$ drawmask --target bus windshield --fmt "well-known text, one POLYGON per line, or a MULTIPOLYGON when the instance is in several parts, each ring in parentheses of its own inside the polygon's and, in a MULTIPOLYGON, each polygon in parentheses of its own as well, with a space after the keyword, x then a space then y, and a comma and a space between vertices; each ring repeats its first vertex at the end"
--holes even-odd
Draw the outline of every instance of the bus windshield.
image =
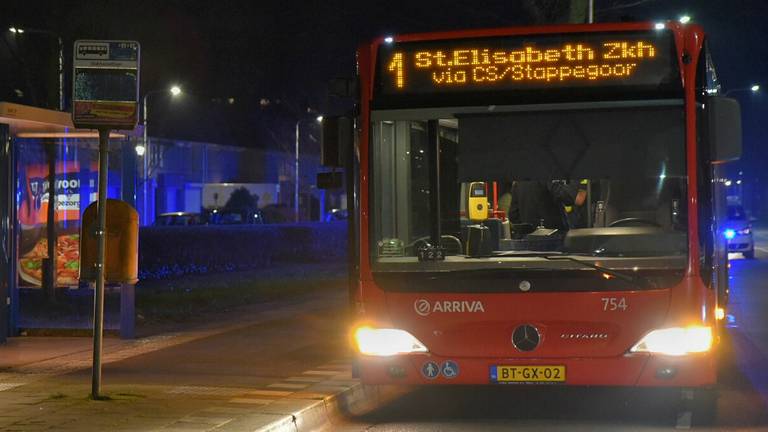
POLYGON ((414 110, 403 113, 374 112, 372 158, 371 250, 373 271, 446 272, 492 268, 520 271, 550 269, 584 269, 573 259, 551 259, 568 257, 613 269, 683 269, 687 252, 687 183, 684 146, 684 116, 682 104, 668 100, 666 104, 622 106, 576 109, 520 110, 496 108, 481 114, 476 111, 445 114, 445 110, 414 110))

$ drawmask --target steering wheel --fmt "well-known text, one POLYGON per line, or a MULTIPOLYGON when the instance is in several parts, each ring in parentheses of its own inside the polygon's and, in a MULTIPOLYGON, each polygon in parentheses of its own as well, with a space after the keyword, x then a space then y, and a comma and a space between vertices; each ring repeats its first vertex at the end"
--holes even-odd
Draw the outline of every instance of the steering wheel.
POLYGON ((634 217, 627 218, 619 219, 612 222, 607 226, 611 227, 634 226, 639 225, 643 225, 657 227, 662 227, 659 223, 650 220, 634 217))
MULTIPOLYGON (((454 251, 452 247, 446 247, 448 253, 454 255, 463 253, 463 246, 461 240, 456 237, 451 235, 441 235, 441 240, 451 240, 456 248, 454 251)), ((409 248, 416 247, 420 243, 427 243, 430 239, 429 235, 415 240, 410 244, 405 247, 409 248)), ((445 244, 442 246, 446 246, 445 244)))

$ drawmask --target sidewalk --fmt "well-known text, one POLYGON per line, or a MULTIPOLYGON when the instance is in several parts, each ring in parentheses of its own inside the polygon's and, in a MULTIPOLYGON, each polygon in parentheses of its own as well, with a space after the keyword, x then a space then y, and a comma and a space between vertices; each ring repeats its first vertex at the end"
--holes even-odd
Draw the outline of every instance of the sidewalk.
MULTIPOLYGON (((11 369, 18 369, 38 363, 79 353, 90 353, 92 349, 92 339, 83 337, 13 337, 8 339, 7 345, 0 345, 0 371, 11 369)), ((119 350, 127 346, 131 342, 114 338, 104 338, 104 352, 119 350)))
POLYGON ((346 292, 306 296, 291 303, 261 305, 250 314, 242 314, 227 323, 205 325, 195 329, 129 341, 105 339, 103 393, 110 397, 105 401, 90 401, 91 338, 14 338, 0 348, 0 430, 19 431, 59 430, 198 431, 313 430, 330 427, 335 417, 379 400, 378 388, 365 388, 352 378, 350 363, 343 354, 329 360, 345 336, 336 334, 344 315, 346 292), (242 373, 242 355, 251 355, 241 344, 252 346, 254 342, 265 355, 247 360, 247 372, 242 373), (220 364, 214 372, 205 362, 212 354, 220 364), (305 340, 285 337, 306 334, 305 340), (201 378, 200 370, 214 375, 201 378), (285 346, 278 355, 273 352, 285 346))

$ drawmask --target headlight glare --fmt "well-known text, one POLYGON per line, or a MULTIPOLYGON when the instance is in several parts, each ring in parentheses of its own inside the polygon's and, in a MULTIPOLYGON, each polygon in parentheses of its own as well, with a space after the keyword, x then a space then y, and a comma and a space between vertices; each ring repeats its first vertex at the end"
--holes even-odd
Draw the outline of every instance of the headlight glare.
POLYGON ((709 351, 712 345, 712 332, 710 327, 698 326, 692 326, 688 327, 677 327, 662 329, 658 329, 650 332, 637 343, 631 350, 631 352, 646 352, 674 356, 676 356, 709 351))
POLYGON ((354 333, 354 339, 358 350, 361 354, 375 356, 390 356, 400 354, 427 352, 427 347, 412 335, 406 331, 398 329, 380 329, 368 327, 358 327, 354 333))

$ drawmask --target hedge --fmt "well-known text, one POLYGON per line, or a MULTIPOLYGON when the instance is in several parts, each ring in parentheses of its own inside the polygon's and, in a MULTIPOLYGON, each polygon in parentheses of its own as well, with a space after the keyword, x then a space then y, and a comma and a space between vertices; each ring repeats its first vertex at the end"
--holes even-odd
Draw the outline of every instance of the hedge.
POLYGON ((284 224, 270 225, 192 226, 147 227, 141 228, 139 236, 139 280, 174 278, 183 275, 266 268, 274 264, 284 263, 323 262, 344 262, 346 258, 347 240, 347 223, 344 221, 329 223, 284 224))

